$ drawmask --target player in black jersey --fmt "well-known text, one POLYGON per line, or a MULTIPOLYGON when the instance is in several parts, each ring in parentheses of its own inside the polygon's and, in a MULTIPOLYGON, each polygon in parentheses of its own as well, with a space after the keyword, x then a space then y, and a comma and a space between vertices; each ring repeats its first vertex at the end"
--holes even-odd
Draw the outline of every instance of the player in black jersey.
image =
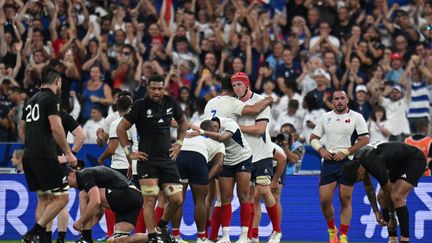
POLYGON ((61 87, 61 78, 59 73, 51 67, 47 67, 42 70, 41 90, 31 98, 27 104, 23 107, 22 121, 19 128, 24 131, 25 137, 23 161, 23 166, 27 183, 30 190, 38 192, 38 199, 41 203, 36 210, 36 225, 22 237, 24 242, 46 242, 45 233, 47 224, 67 205, 69 199, 68 194, 68 187, 64 172, 58 160, 56 148, 57 143, 65 154, 66 160, 74 167, 77 161, 67 143, 60 117, 60 105, 58 97, 61 87), (50 197, 41 194, 50 194, 50 197))
POLYGON ((135 187, 131 181, 119 172, 104 166, 97 166, 95 167, 87 168, 80 171, 69 169, 67 179, 68 185, 76 188, 80 191, 79 195, 80 205, 80 217, 73 225, 74 229, 82 233, 83 240, 80 242, 92 242, 91 233, 91 228, 98 223, 103 214, 103 208, 110 208, 116 215, 116 219, 114 237, 114 242, 118 243, 129 242, 127 243, 138 242, 147 242, 148 238, 145 234, 139 233, 130 236, 130 232, 134 229, 134 225, 136 221, 143 204, 143 198, 141 192, 135 187))
POLYGON ((426 167, 426 161, 425 157, 421 151, 415 147, 399 142, 380 142, 367 145, 356 153, 353 160, 345 164, 343 168, 343 177, 352 184, 362 180, 364 184, 365 190, 378 223, 384 226, 388 224, 389 230, 396 229, 395 220, 390 220, 396 212, 400 226, 400 243, 405 243, 409 242, 409 216, 408 209, 406 205, 406 199, 411 190, 416 186, 426 167), (369 174, 375 177, 378 181, 381 187, 383 193, 379 194, 381 206, 383 214, 379 212, 374 188, 371 182, 369 174))
POLYGON ((117 127, 117 134, 120 142, 125 151, 129 161, 138 160, 137 169, 139 179, 141 187, 141 191, 144 196, 144 209, 145 221, 149 235, 149 240, 152 242, 157 240, 157 235, 161 235, 165 242, 169 242, 173 240, 170 235, 167 226, 168 221, 173 217, 177 210, 181 205, 183 200, 179 174, 175 160, 179 152, 184 137, 186 133, 187 123, 181 108, 178 104, 172 97, 163 95, 164 89, 164 78, 159 76, 153 76, 149 78, 147 88, 147 97, 136 102, 132 107, 128 114, 125 115, 117 127), (170 202, 166 208, 155 229, 154 214, 155 201, 159 191, 159 184, 170 202), (128 140, 126 131, 135 123, 139 137, 139 151, 132 152, 128 140), (178 122, 178 139, 175 144, 171 144, 170 137, 170 126, 173 118, 178 122))

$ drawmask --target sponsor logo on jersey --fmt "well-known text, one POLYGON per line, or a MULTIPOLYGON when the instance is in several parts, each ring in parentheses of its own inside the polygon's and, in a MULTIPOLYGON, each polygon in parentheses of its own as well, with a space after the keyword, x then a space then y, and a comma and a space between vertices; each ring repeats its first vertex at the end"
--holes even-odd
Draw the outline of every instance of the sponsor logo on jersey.
POLYGON ((147 118, 149 118, 153 117, 151 109, 147 109, 146 114, 147 112, 147 118))
POLYGON ((172 114, 172 107, 168 108, 166 110, 166 114, 172 114))

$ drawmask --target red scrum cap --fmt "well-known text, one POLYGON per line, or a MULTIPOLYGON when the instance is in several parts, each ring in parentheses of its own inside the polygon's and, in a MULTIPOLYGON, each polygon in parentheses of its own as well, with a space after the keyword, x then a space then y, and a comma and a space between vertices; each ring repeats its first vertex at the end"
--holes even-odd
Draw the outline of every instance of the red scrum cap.
POLYGON ((236 81, 240 81, 244 83, 246 87, 250 88, 250 84, 248 76, 243 72, 238 72, 234 74, 231 77, 231 83, 235 82, 236 81))

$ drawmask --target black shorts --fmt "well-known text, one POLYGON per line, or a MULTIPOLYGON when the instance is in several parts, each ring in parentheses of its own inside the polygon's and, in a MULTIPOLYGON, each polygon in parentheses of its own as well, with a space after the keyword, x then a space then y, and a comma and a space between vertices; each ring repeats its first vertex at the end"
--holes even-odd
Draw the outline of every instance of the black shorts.
POLYGON ((134 188, 130 188, 116 189, 111 189, 105 188, 105 194, 106 198, 111 210, 116 214, 116 223, 123 222, 127 222, 133 225, 135 225, 138 216, 143 205, 143 197, 140 191, 134 188))
POLYGON ((127 178, 127 175, 128 169, 117 169, 111 168, 114 170, 121 173, 123 175, 127 178))
POLYGON ((166 160, 162 161, 138 161, 137 164, 138 179, 159 179, 159 184, 171 183, 176 184, 180 184, 180 178, 177 166, 175 161, 171 160, 166 160))
POLYGON ((51 193, 55 194, 64 193, 68 192, 69 187, 67 183, 67 178, 65 174, 65 171, 62 166, 57 159, 35 159, 23 158, 22 162, 26 180, 30 191, 38 191, 51 193))
POLYGON ((408 166, 403 167, 399 168, 396 168, 389 170, 389 178, 391 183, 395 183, 396 181, 401 179, 404 180, 415 187, 416 187, 422 175, 424 174, 426 166, 426 161, 424 156, 421 151, 418 151, 409 159, 408 166))
POLYGON ((141 188, 139 181, 139 179, 138 175, 133 175, 132 181, 133 183, 137 188, 138 189, 140 190, 141 188))
POLYGON ((273 162, 271 158, 267 158, 269 159, 263 159, 256 162, 252 163, 252 170, 251 181, 255 183, 256 183, 256 178, 259 176, 267 176, 270 181, 273 176, 273 162))
POLYGON ((252 155, 250 158, 238 164, 230 166, 228 165, 223 165, 223 169, 219 176, 220 177, 235 177, 235 174, 240 172, 244 172, 251 173, 252 171, 252 155))
POLYGON ((197 152, 191 151, 180 151, 180 152, 176 160, 180 176, 181 183, 186 183, 202 185, 208 185, 209 181, 208 176, 208 166, 206 158, 201 154, 197 152))
POLYGON ((329 160, 324 160, 324 161, 321 166, 321 172, 319 185, 321 186, 329 184, 334 182, 338 182, 336 183, 348 186, 353 186, 353 185, 349 183, 343 178, 342 173, 342 166, 350 160, 346 158, 345 159, 341 161, 329 160))
MULTIPOLYGON (((278 181, 280 185, 285 185, 285 181, 287 166, 285 166, 282 174, 278 181)), ((274 166, 273 169, 273 174, 276 170, 277 166, 274 166)))

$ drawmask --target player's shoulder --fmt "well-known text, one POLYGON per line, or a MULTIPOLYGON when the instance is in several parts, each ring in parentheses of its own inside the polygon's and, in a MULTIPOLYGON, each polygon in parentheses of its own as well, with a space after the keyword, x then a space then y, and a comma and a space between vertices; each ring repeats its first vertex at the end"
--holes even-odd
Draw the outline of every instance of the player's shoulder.
POLYGON ((111 127, 117 127, 120 122, 123 118, 124 117, 118 117, 118 118, 113 120, 113 121, 109 123, 111 127))
POLYGON ((364 121, 364 118, 362 114, 353 110, 350 109, 348 112, 348 116, 350 116, 356 119, 361 119, 359 120, 363 119, 364 121))
POLYGON ((255 101, 259 101, 265 99, 265 97, 259 94, 255 93, 254 92, 251 98, 251 100, 255 101))
POLYGON ((329 111, 324 113, 323 113, 321 117, 324 118, 326 118, 331 117, 336 115, 337 114, 333 111, 329 111))

